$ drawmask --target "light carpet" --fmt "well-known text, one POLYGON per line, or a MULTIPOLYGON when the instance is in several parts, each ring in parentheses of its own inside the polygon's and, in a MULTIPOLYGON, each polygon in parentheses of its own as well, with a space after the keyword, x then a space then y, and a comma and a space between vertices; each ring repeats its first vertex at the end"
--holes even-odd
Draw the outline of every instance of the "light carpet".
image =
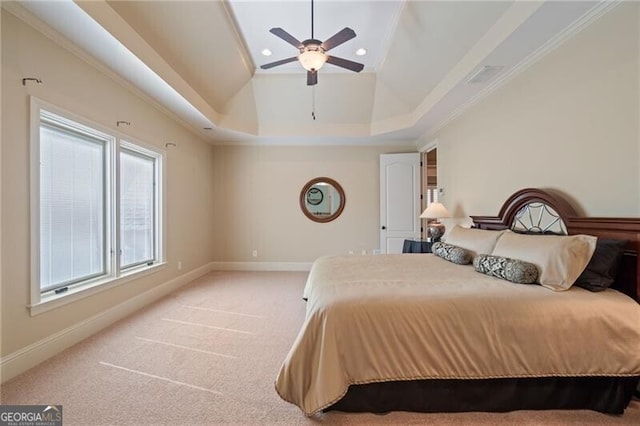
POLYGON ((1 404, 63 404, 64 425, 296 425, 329 424, 362 425, 385 424, 407 425, 411 424, 466 425, 495 424, 505 425, 616 424, 640 424, 640 402, 635 398, 623 416, 613 416, 585 410, 521 411, 506 413, 452 413, 432 414, 397 412, 383 415, 331 412, 307 419, 297 407, 280 400, 274 389, 274 378, 303 321, 306 306, 301 296, 307 274, 303 272, 214 272, 198 279, 170 295, 71 348, 3 385, 0 394, 1 404))

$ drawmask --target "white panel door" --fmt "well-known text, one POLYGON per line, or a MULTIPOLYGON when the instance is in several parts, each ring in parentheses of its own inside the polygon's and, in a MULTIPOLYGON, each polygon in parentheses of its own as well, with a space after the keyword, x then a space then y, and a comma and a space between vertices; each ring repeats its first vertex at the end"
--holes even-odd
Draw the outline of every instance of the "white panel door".
POLYGON ((381 154, 380 159, 380 244, 380 253, 401 253, 405 238, 419 238, 420 236, 420 154, 416 153, 405 153, 401 154, 381 154))

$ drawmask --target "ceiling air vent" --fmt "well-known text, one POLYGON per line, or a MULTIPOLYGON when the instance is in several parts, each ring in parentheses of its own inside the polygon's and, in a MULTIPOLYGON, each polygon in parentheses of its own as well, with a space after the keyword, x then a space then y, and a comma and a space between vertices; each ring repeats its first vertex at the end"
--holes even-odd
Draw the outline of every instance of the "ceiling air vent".
POLYGON ((476 72, 468 79, 466 83, 468 84, 485 82, 491 79, 501 71, 504 69, 504 66, 484 66, 476 72))

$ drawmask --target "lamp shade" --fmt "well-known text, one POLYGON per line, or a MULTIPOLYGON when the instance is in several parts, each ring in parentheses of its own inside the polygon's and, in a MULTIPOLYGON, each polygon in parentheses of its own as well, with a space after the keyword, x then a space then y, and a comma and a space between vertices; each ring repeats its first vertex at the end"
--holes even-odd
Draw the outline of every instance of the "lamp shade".
POLYGON ((451 217, 451 216, 445 207, 441 203, 437 202, 431 202, 428 206, 422 213, 419 218, 428 219, 447 218, 451 217))
POLYGON ((324 65, 327 60, 327 55, 319 50, 306 50, 298 55, 298 59, 301 64, 306 70, 311 71, 316 71, 320 69, 324 65))

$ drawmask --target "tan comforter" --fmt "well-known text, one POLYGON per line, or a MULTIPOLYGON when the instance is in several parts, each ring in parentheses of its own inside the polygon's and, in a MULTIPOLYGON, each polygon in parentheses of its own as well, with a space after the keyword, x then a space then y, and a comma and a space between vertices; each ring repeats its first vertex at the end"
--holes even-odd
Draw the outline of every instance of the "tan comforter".
POLYGON ((345 394, 349 385, 383 381, 440 378, 470 378, 573 376, 640 376, 640 306, 627 296, 612 290, 594 294, 577 287, 565 292, 554 292, 537 285, 515 284, 475 272, 472 266, 460 266, 430 255, 324 256, 314 263, 303 295, 308 298, 306 319, 276 379, 276 390, 283 399, 300 407, 306 415, 311 415, 336 402, 345 394))

